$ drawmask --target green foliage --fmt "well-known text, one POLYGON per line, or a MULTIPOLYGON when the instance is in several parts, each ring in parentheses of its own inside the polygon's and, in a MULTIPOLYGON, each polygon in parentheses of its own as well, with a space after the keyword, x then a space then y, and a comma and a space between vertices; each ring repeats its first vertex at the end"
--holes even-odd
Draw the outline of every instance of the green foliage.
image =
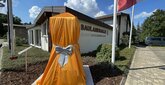
MULTIPOLYGON (((127 46, 129 44, 129 40, 130 32, 123 32, 123 36, 120 38, 121 42, 122 40, 121 45, 123 45, 127 46)), ((136 31, 134 24, 132 30, 132 35, 131 44, 136 42, 137 33, 137 29, 136 31)))
POLYGON ((151 16, 146 19, 142 25, 142 32, 140 36, 140 38, 144 40, 147 36, 160 37, 164 37, 165 35, 165 10, 156 10, 151 16))
POLYGON ((124 34, 121 39, 122 43, 122 45, 123 45, 127 46, 129 43, 129 35, 128 34, 124 34))
MULTIPOLYGON (((99 46, 97 50, 96 59, 100 62, 110 62, 111 60, 112 46, 111 44, 103 44, 99 46)), ((120 49, 116 48, 116 53, 115 51, 116 54, 114 55, 119 56, 119 50, 120 49)))
POLYGON ((18 46, 22 46, 23 44, 27 44, 27 39, 20 37, 16 37, 16 45, 18 46))
POLYGON ((2 23, 7 23, 7 15, 3 14, 0 14, 0 37, 1 37, 5 36, 3 35, 6 34, 7 30, 6 31, 2 23))
POLYGON ((23 25, 31 25, 32 23, 31 22, 27 23, 25 23, 27 22, 23 23, 23 25))
POLYGON ((135 39, 135 42, 140 43, 138 42, 142 42, 142 40, 140 36, 142 32, 142 30, 140 24, 138 22, 137 27, 137 32, 136 30, 137 35, 135 39))
POLYGON ((14 22, 12 23, 17 24, 22 24, 21 21, 22 20, 18 17, 16 15, 13 19, 14 22))
POLYGON ((7 23, 7 15, 3 14, 0 14, 0 19, 1 23, 7 23))
MULTIPOLYGON (((1 19, 0 20, 0 37, 2 37, 6 34, 7 30, 8 29, 4 27, 2 23, 4 22, 2 21, 3 20, 3 17, 2 19, 1 21, 1 19)), ((1 18, 1 17, 0 15, 0 19, 1 18)))
MULTIPOLYGON (((120 49, 120 53, 119 51, 120 56, 116 56, 115 61, 115 67, 116 67, 122 71, 123 72, 127 74, 127 73, 129 70, 130 65, 135 51, 136 49, 136 47, 132 45, 131 48, 128 48, 128 46, 126 47, 122 45, 119 46, 120 49)), ((104 61, 99 61, 98 59, 93 56, 91 56, 85 55, 87 56, 82 56, 84 65, 85 64, 88 64, 92 66, 92 67, 95 66, 99 66, 100 69, 103 69, 111 66, 111 65, 108 60, 106 61, 102 60, 104 61)), ((99 53, 102 47, 102 45, 100 45, 97 50, 99 53)), ((100 56, 101 58, 103 57, 101 56, 100 56)), ((108 69, 110 69, 109 67, 108 69)), ((105 70, 107 70, 106 68, 105 70)))
POLYGON ((135 46, 131 46, 131 48, 126 47, 121 49, 121 46, 120 47, 121 51, 120 49, 120 56, 117 60, 116 58, 115 64, 118 68, 126 73, 130 70, 129 69, 132 59, 134 55, 134 53, 136 49, 136 47, 135 46))
MULTIPOLYGON (((26 69, 23 67, 25 64, 25 53, 24 53, 20 55, 18 55, 18 52, 22 51, 22 50, 27 48, 29 46, 16 46, 15 49, 15 55, 19 57, 15 60, 10 60, 10 52, 8 48, 9 47, 4 47, 3 50, 3 56, 1 62, 1 68, 0 70, 13 70, 26 69)), ((49 53, 45 51, 44 51, 41 49, 33 47, 32 49, 31 47, 31 49, 27 51, 27 58, 28 64, 33 64, 39 62, 47 61, 49 58, 49 53)))
POLYGON ((136 42, 137 30, 136 30, 134 25, 133 24, 132 35, 132 43, 135 43, 136 42))
MULTIPOLYGON (((7 23, 7 15, 5 14, 0 14, 0 37, 2 37, 6 34, 7 30, 8 29, 4 27, 2 23, 7 23)), ((21 19, 19 17, 15 16, 13 18, 13 23, 16 24, 22 24, 21 21, 21 19)))

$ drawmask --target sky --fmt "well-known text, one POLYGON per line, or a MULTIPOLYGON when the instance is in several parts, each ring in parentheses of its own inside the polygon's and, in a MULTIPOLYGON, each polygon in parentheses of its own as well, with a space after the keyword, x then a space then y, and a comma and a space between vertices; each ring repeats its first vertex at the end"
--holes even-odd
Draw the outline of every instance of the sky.
MULTIPOLYGON (((14 16, 17 16, 21 18, 22 22, 23 23, 28 22, 26 23, 32 22, 33 24, 33 22, 44 6, 67 6, 78 11, 94 18, 95 17, 110 14, 114 13, 113 12, 113 1, 115 0, 12 0, 13 2, 13 12, 14 16)), ((165 0, 141 0, 140 2, 135 5, 134 22, 135 27, 138 23, 141 24, 143 23, 145 19, 153 14, 153 12, 157 10, 157 9, 161 9, 165 10, 165 0)), ((7 12, 7 8, 5 7, 0 7, 0 13, 5 13, 7 12)), ((131 12, 132 8, 130 8, 126 10, 121 11, 130 14, 131 17, 131 12)), ((5 4, 6 6, 6 3, 5 4)))

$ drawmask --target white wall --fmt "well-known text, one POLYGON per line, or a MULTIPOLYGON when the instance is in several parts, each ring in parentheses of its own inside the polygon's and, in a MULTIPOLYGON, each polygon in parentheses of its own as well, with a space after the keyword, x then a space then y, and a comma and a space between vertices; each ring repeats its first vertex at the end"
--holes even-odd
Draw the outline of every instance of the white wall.
POLYGON ((48 36, 47 32, 48 26, 48 20, 44 20, 46 21, 41 25, 41 48, 46 51, 48 51, 48 36), (43 34, 43 31, 45 31, 44 29, 45 29, 44 23, 45 25, 46 23, 46 34, 43 34))
MULTIPOLYGON (((110 19, 100 20, 101 21, 113 27, 113 19, 111 17, 110 19)), ((116 32, 116 45, 118 42, 118 37, 119 25, 118 20, 117 18, 117 22, 116 25, 117 23, 116 27, 117 25, 116 32)))
POLYGON ((103 27, 98 26, 94 24, 93 24, 80 20, 80 24, 89 25, 89 26, 96 27, 100 29, 103 29, 109 32, 107 33, 109 34, 105 33, 107 34, 95 32, 83 30, 79 29, 81 30, 80 33, 80 40, 79 38, 80 49, 81 53, 86 53, 91 51, 96 50, 99 45, 105 43, 111 43, 112 41, 112 30, 107 29, 103 27))
POLYGON ((48 51, 48 37, 47 30, 48 24, 48 20, 44 20, 46 21, 42 24, 38 26, 36 26, 28 30, 28 41, 30 45, 40 48, 46 51, 48 51), (39 29, 41 30, 41 46, 37 46, 35 43, 36 42, 35 39, 36 41, 35 37, 36 39, 35 34, 35 30, 36 30, 39 29), (45 31, 44 28, 45 28, 44 24, 46 24, 46 34, 43 34, 43 31, 45 31), (33 30, 33 35, 34 36, 30 35, 30 31, 33 30), (33 45, 30 39, 33 37, 34 42, 33 40, 33 42, 34 44, 33 45))
POLYGON ((40 48, 42 47, 35 44, 36 42, 36 37, 35 30, 40 30, 41 28, 41 26, 36 26, 28 30, 28 37, 29 41, 28 39, 29 44, 36 47, 40 48), (33 31, 33 36, 31 34, 30 36, 30 31, 33 31), (33 42, 32 44, 31 38, 33 37, 33 42))
MULTIPOLYGON (((127 19, 127 16, 121 16, 121 21, 120 21, 120 37, 119 38, 120 41, 119 42, 120 45, 122 42, 121 39, 123 35, 123 32, 126 32, 126 29, 127 29, 127 31, 129 31, 129 23, 128 23, 128 26, 126 26, 128 21, 127 19), (128 28, 125 28, 128 27, 128 28)), ((107 23, 109 25, 113 27, 112 23, 113 24, 113 19, 106 19, 106 20, 101 20, 102 22, 107 23)), ((116 45, 118 43, 118 31, 119 31, 119 24, 118 21, 117 21, 117 28, 116 28, 116 45)), ((117 20, 118 20, 118 19, 117 20)))
MULTIPOLYGON (((128 22, 128 26, 125 26, 127 25, 128 20, 127 22, 127 16, 122 16, 121 19, 120 32, 120 37, 121 39, 123 35, 123 32, 126 32, 126 29, 128 30, 127 31, 128 33, 129 32, 129 23, 128 22), (127 28, 125 27, 128 27, 127 28)), ((120 42, 119 44, 123 43, 122 42, 120 38, 120 42)))
MULTIPOLYGON (((94 32, 93 31, 81 30, 81 27, 80 30, 80 40, 79 38, 80 49, 81 53, 88 53, 88 52, 96 50, 99 45, 105 43, 112 43, 112 30, 93 24, 80 20, 80 25, 83 24, 83 25, 87 25, 97 28, 101 29, 106 30, 106 33, 94 32)), ((35 27, 32 27, 34 28, 28 30, 28 31, 37 29, 41 29, 41 44, 40 48, 46 51, 48 51, 48 37, 47 33, 46 35, 43 35, 44 24, 45 22, 47 27, 48 25, 48 21, 47 19, 44 23, 39 26, 35 27)), ((29 34, 28 33, 29 37, 29 41, 30 39, 31 38, 29 34)), ((33 46, 35 46, 34 43, 33 46)), ((35 36, 34 39, 35 41, 35 36)))

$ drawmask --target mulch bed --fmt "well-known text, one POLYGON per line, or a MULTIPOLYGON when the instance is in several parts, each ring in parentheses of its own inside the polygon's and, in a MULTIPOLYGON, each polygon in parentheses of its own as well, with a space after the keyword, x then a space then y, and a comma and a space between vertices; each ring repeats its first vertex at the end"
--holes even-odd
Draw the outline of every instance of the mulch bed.
MULTIPOLYGON (((6 70, 1 73, 0 80, 0 85, 31 85, 43 72, 47 63, 47 61, 43 62, 42 62, 34 64, 28 65, 28 70, 26 74, 24 67, 20 68, 22 69, 16 70, 6 70)), ((90 67, 90 68, 95 85, 119 85, 122 78, 122 72, 118 69, 114 67, 115 69, 113 72, 111 66, 106 63, 102 63, 98 64, 97 63, 94 57, 83 57, 83 62, 84 64, 88 64, 90 67)))

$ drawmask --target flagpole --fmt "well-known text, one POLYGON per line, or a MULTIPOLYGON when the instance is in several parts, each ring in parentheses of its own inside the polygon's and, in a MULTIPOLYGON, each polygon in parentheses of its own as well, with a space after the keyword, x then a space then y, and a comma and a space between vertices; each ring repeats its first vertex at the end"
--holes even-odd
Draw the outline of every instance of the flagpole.
POLYGON ((9 36, 9 42, 10 40, 9 44, 11 44, 8 46, 12 46, 9 48, 11 49, 10 52, 11 50, 10 54, 11 52, 11 57, 13 57, 14 53, 14 40, 13 35, 14 37, 13 32, 13 20, 12 7, 12 0, 7 0, 8 12, 8 20, 9 18, 8 22, 9 21, 8 25, 9 27, 9 31, 10 35, 9 36))
POLYGON ((133 4, 132 11, 131 22, 131 26, 129 39, 129 48, 131 48, 131 44, 132 36, 133 22, 134 18, 134 6, 133 4))
POLYGON ((115 62, 115 52, 116 38, 116 24, 117 10, 117 0, 114 0, 114 7, 113 20, 113 29, 112 42, 112 56, 111 61, 113 65, 115 62))

